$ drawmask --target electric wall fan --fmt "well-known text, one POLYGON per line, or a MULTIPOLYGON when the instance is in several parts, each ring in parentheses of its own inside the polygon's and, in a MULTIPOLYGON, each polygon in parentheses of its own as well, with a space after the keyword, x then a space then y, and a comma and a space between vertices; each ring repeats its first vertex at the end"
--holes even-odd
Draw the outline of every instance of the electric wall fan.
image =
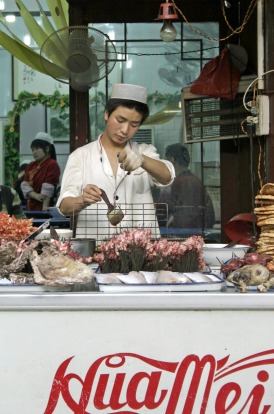
POLYGON ((85 26, 68 26, 54 32, 46 39, 41 48, 40 55, 42 64, 47 74, 61 82, 70 84, 73 89, 77 91, 83 92, 98 84, 98 81, 104 78, 111 72, 115 65, 117 56, 115 47, 107 35, 97 29, 85 26))

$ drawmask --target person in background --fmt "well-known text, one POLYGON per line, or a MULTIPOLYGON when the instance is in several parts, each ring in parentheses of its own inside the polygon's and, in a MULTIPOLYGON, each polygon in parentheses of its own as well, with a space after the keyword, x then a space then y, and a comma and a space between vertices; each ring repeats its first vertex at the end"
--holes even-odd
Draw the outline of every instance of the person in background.
POLYGON ((28 166, 21 185, 22 192, 27 201, 26 210, 35 211, 47 210, 49 206, 54 206, 54 198, 55 190, 59 182, 60 174, 60 168, 56 160, 56 153, 52 138, 50 135, 44 132, 39 132, 31 144, 31 149, 35 160, 31 162, 28 166))
POLYGON ((77 223, 76 236, 94 236, 98 238, 98 230, 102 234, 111 235, 119 228, 140 227, 152 227, 152 231, 160 232, 154 210, 146 213, 143 208, 141 212, 135 212, 134 207, 138 205, 153 204, 151 189, 154 185, 164 187, 172 183, 175 175, 173 166, 169 161, 161 160, 154 145, 140 144, 130 141, 149 114, 147 103, 147 89, 141 86, 128 84, 115 84, 112 88, 111 96, 105 107, 104 117, 106 124, 105 131, 99 136, 97 140, 77 149, 70 155, 65 168, 61 185, 61 190, 57 205, 62 213, 66 215, 73 215, 76 210, 80 212, 77 223), (106 205, 102 199, 102 192, 103 188, 113 206, 120 205, 124 210, 125 216, 116 228, 109 222, 106 213, 106 205), (92 213, 87 216, 87 207, 92 213), (155 221, 157 225, 155 229, 155 221))
POLYGON ((164 157, 174 165, 176 176, 171 186, 161 192, 158 202, 167 204, 169 217, 168 222, 168 227, 177 228, 212 228, 215 222, 215 214, 212 201, 201 180, 189 170, 190 156, 186 147, 178 143, 167 146, 164 157))
POLYGON ((20 198, 22 205, 23 208, 27 207, 26 206, 26 200, 21 189, 21 184, 24 178, 25 173, 28 165, 30 162, 31 161, 24 161, 19 167, 17 177, 13 185, 14 190, 16 191, 20 198))
POLYGON ((21 201, 19 196, 15 189, 14 189, 9 186, 4 185, 0 185, 0 212, 3 213, 7 214, 16 218, 25 218, 25 216, 23 212, 21 201))

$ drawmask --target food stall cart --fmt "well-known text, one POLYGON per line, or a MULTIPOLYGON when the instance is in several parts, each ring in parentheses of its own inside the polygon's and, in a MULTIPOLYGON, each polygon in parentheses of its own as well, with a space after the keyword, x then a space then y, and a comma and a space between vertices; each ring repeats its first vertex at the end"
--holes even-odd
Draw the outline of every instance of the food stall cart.
POLYGON ((0 379, 1 398, 0 405, 2 413, 41 414, 150 413, 165 414, 194 413, 216 414, 227 413, 273 413, 274 337, 272 326, 274 304, 273 293, 236 293, 233 288, 217 292, 163 292, 125 293, 41 291, 10 287, 7 294, 2 286, 0 297, 1 338, 0 379))
MULTIPOLYGON (((29 241, 36 233, 28 221, 15 221, 2 215, 7 237, 21 237, 24 230, 23 244, 18 245, 14 242, 3 242, 1 248, 1 264, 0 305, 1 333, 0 384, 1 394, 0 405, 1 413, 42 414, 149 414, 236 414, 273 413, 274 335, 271 325, 274 306, 272 283, 268 292, 260 293, 251 286, 246 286, 247 293, 238 293, 218 274, 200 273, 195 270, 178 270, 175 265, 185 268, 190 264, 203 268, 203 264, 214 264, 210 258, 216 256, 215 248, 204 246, 201 236, 193 236, 183 241, 151 240, 151 229, 136 229, 101 243, 97 261, 88 265, 72 258, 69 241, 51 240, 29 241), (119 270, 118 276, 129 281, 119 284, 112 282, 114 274, 103 270, 110 265, 133 265, 133 256, 142 271, 119 270), (27 282, 20 282, 28 258, 33 269, 27 282), (142 274, 147 278, 147 283, 130 283, 129 278, 142 274), (194 283, 175 281, 175 277, 199 278, 194 283), (121 246, 113 263, 113 245, 121 246), (158 270, 161 263, 169 263, 168 270, 158 270), (156 270, 142 268, 144 256, 146 266, 154 265, 156 270), (99 263, 101 273, 92 273, 99 263), (171 277, 170 281, 159 280, 160 276, 171 277), (156 282, 148 281, 156 273, 156 282), (109 275, 111 282, 105 284, 109 275), (7 284, 3 284, 8 275, 7 284)), ((218 247, 218 257, 231 256, 230 248, 218 247)), ((236 245, 232 248, 244 257, 248 254, 243 246, 236 245)), ((73 257, 79 258, 74 251, 73 257)))

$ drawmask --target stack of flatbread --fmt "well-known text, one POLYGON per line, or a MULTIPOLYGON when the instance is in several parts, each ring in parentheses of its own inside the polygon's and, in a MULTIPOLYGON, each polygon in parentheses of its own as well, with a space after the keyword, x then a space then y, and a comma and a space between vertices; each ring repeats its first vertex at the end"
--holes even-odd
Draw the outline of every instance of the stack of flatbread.
POLYGON ((268 254, 274 257, 274 183, 266 183, 261 189, 259 194, 255 198, 255 204, 254 213, 257 218, 257 226, 261 229, 259 237, 256 243, 257 248, 257 252, 261 254, 268 254))

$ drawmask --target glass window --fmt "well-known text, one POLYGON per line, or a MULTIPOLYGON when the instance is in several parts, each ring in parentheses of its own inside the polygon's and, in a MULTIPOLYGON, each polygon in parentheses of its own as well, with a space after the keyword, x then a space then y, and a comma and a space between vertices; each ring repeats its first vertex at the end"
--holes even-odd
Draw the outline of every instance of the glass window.
MULTIPOLYGON (((183 144, 183 121, 181 105, 181 90, 192 83, 199 75, 202 67, 210 59, 219 54, 219 43, 210 39, 218 38, 218 23, 203 23, 197 24, 191 29, 187 24, 174 23, 177 33, 177 38, 174 42, 164 43, 160 38, 159 33, 162 23, 158 23, 128 24, 101 24, 92 26, 108 35, 115 45, 117 53, 117 61, 113 70, 105 79, 100 81, 97 87, 90 90, 90 113, 91 135, 93 141, 104 130, 105 124, 103 117, 105 102, 111 91, 112 85, 118 82, 139 84, 148 88, 148 102, 150 110, 150 118, 139 130, 135 139, 139 142, 151 143, 156 147, 161 157, 165 156, 167 146, 173 144, 183 144), (204 37, 199 33, 206 33, 209 38, 204 37)), ((202 234, 207 240, 220 241, 220 170, 219 141, 213 142, 186 144, 190 157, 190 161, 187 169, 189 173, 184 173, 183 180, 178 172, 178 182, 175 187, 178 194, 173 195, 173 204, 170 203, 170 191, 167 198, 157 190, 154 193, 155 203, 162 200, 167 201, 169 213, 165 209, 164 218, 161 209, 160 214, 160 224, 162 228, 162 234, 171 237, 184 237, 191 234, 202 234), (179 197, 182 193, 187 197, 179 197)))

